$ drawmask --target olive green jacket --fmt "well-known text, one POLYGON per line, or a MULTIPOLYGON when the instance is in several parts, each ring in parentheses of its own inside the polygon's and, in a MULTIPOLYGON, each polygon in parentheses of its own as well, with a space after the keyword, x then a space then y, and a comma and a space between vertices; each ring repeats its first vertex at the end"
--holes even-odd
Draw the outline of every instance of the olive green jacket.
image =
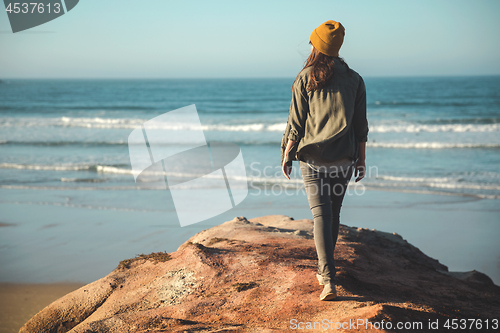
POLYGON ((360 75, 338 59, 335 63, 333 78, 321 89, 310 91, 306 89, 309 83, 311 67, 304 69, 297 77, 292 88, 292 97, 286 129, 281 144, 281 165, 285 158, 288 165, 294 160, 305 160, 310 157, 318 161, 329 162, 347 158, 354 160, 358 158, 358 153, 359 142, 367 142, 368 126, 366 115, 366 91, 364 82, 360 75), (288 156, 284 156, 288 139, 297 141, 288 156))

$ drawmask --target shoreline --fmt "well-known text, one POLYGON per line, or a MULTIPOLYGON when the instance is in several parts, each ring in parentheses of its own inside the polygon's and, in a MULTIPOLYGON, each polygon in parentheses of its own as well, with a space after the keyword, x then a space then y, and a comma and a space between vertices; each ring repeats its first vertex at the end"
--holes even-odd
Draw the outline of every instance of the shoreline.
MULTIPOLYGON (((363 184, 366 191, 379 191, 401 193, 406 193, 428 195, 464 197, 474 198, 478 200, 500 200, 500 195, 490 194, 486 194, 466 193, 437 190, 423 189, 401 188, 390 186, 386 186, 370 184, 363 184)), ((108 188, 104 187, 90 187, 86 186, 76 187, 50 186, 13 185, 0 185, 0 189, 13 190, 55 191, 116 191, 145 190, 135 186, 112 187, 108 188)), ((299 178, 292 178, 292 180, 298 181, 300 185, 286 184, 285 188, 296 189, 301 189, 302 185, 302 180, 299 178)), ((259 186, 255 186, 254 189, 259 189, 262 191, 272 187, 272 185, 261 185, 259 186)), ((352 179, 347 188, 351 189, 357 185, 353 185, 353 179, 352 179)), ((144 189, 148 191, 162 191, 165 189, 144 189)))
MULTIPOLYGON (((163 251, 173 252, 186 240, 199 231, 212 227, 237 216, 255 217, 278 214, 300 219, 312 219, 305 195, 254 195, 250 192, 247 198, 237 207, 225 213, 203 222, 182 228, 178 224, 175 210, 155 210, 133 211, 120 210, 113 201, 109 203, 110 207, 66 207, 54 193, 47 191, 44 205, 36 203, 41 193, 28 193, 24 190, 0 190, 0 195, 5 191, 16 198, 25 198, 28 202, 0 202, 0 209, 3 213, 2 223, 9 224, 1 227, 0 241, 4 246, 0 251, 0 263, 4 269, 0 275, 0 282, 37 283, 72 281, 91 282, 107 274, 116 267, 119 261, 139 254, 163 251)), ((378 190, 368 190, 363 195, 345 198, 341 219, 342 224, 400 234, 428 255, 437 259, 452 271, 480 271, 491 277, 496 284, 500 284, 500 246, 497 241, 500 236, 500 226, 497 221, 500 216, 496 201, 465 196, 436 195, 378 190)), ((121 200, 120 195, 134 196, 141 202, 152 201, 151 206, 161 203, 154 193, 148 191, 118 192, 115 201, 121 200)))
POLYGON ((85 283, 68 282, 52 283, 36 283, 30 284, 18 283, 0 282, 0 333, 17 333, 22 326, 32 317, 52 302, 69 293, 85 285, 85 283))

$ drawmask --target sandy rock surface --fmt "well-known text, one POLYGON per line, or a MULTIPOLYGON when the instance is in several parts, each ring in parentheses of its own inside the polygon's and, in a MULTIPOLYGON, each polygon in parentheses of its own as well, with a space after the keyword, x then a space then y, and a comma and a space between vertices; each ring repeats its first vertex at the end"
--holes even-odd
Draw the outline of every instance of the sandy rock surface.
POLYGON ((399 322, 422 323, 422 332, 450 331, 429 329, 430 323, 438 322, 441 327, 449 319, 500 320, 500 287, 493 284, 487 276, 478 272, 449 273, 447 267, 428 257, 397 234, 341 226, 335 255, 338 268, 337 279, 337 299, 327 302, 318 301, 322 289, 315 277, 317 260, 312 232, 313 224, 311 220, 294 220, 286 216, 276 215, 249 220, 240 217, 196 234, 175 252, 150 254, 122 261, 117 268, 107 276, 66 295, 48 306, 32 318, 21 328, 20 332, 73 333, 106 332, 273 332, 296 331, 302 326, 307 331, 320 331, 319 323, 330 330, 341 332, 392 332, 396 329, 370 329, 368 321, 373 325, 390 322, 394 326, 399 322), (361 325, 354 328, 353 321, 361 325))

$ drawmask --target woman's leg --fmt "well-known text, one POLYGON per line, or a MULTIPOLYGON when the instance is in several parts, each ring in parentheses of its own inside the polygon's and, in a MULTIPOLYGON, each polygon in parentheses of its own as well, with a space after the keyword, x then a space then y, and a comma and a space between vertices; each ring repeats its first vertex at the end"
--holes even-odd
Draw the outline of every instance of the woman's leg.
POLYGON ((351 167, 345 173, 339 172, 336 176, 331 174, 330 181, 331 191, 330 195, 332 214, 332 235, 333 247, 335 247, 338 237, 340 221, 340 213, 343 201, 347 187, 353 172, 353 167, 351 167))
POLYGON ((335 273, 334 250, 338 235, 340 210, 347 186, 352 170, 344 175, 340 174, 336 175, 329 175, 328 173, 318 172, 312 169, 305 162, 300 162, 301 170, 310 207, 313 215, 314 223, 314 237, 318 258, 318 273, 321 277, 324 284, 333 283, 335 278, 335 273))
POLYGON ((300 162, 301 170, 308 199, 314 222, 314 237, 318 258, 318 273, 322 278, 323 283, 333 282, 335 274, 334 261, 333 255, 334 247, 332 236, 333 232, 332 227, 332 212, 328 174, 316 171, 311 168, 305 162, 300 162))

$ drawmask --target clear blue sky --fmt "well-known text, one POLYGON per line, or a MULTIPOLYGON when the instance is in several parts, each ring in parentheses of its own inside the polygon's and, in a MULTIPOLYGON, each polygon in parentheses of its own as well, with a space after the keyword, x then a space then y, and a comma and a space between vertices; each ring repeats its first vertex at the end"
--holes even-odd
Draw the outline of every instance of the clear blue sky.
POLYGON ((332 19, 342 22, 346 29, 345 42, 340 52, 350 66, 365 76, 466 75, 500 75, 500 69, 500 0, 437 0, 279 1, 234 1, 102 0, 81 0, 74 9, 56 20, 20 33, 12 34, 6 12, 0 12, 0 78, 136 78, 251 77, 295 77, 308 53, 308 42, 311 31, 324 21, 332 19))

